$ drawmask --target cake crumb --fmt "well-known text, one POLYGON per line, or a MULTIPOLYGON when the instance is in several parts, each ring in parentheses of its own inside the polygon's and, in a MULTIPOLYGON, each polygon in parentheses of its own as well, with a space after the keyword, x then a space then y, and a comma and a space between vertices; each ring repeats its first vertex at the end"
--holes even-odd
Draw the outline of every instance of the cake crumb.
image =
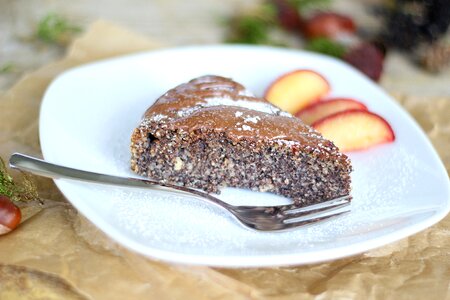
POLYGON ((177 171, 178 171, 182 169, 184 165, 184 162, 179 158, 181 157, 176 157, 175 159, 174 170, 177 171))

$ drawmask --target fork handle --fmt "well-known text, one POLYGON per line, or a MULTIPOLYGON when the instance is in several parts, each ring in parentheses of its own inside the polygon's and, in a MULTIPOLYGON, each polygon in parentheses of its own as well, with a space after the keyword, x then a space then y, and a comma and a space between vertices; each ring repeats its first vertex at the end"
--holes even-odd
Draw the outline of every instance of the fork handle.
POLYGON ((71 168, 47 162, 43 160, 18 153, 15 153, 10 157, 9 164, 11 168, 17 169, 41 176, 54 179, 67 179, 94 183, 128 187, 152 189, 153 190, 163 190, 178 194, 195 196, 204 199, 206 199, 220 206, 227 207, 228 204, 204 192, 180 186, 158 182, 156 180, 114 176, 71 168))

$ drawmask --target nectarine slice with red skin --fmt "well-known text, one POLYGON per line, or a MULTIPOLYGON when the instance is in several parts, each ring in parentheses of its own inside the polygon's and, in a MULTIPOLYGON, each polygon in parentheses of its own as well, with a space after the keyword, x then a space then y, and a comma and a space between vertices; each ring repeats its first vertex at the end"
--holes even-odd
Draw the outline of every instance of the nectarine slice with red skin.
POLYGON ((347 110, 354 109, 367 110, 367 106, 358 101, 352 99, 346 98, 332 98, 327 100, 327 99, 316 102, 304 108, 295 115, 302 120, 306 124, 310 125, 319 120, 325 117, 335 113, 347 110))
POLYGON ((330 89, 330 86, 327 80, 321 75, 314 71, 305 69, 300 69, 285 74, 276 79, 268 88, 265 93, 265 97, 269 102, 283 110, 288 112, 294 114, 310 104, 318 101, 329 93, 330 89))
POLYGON ((395 135, 391 127, 387 121, 380 116, 366 110, 354 109, 336 113, 312 123, 312 127, 318 131, 326 138, 334 142, 337 147, 342 151, 353 151, 366 149, 372 146, 391 142, 395 140, 395 135))

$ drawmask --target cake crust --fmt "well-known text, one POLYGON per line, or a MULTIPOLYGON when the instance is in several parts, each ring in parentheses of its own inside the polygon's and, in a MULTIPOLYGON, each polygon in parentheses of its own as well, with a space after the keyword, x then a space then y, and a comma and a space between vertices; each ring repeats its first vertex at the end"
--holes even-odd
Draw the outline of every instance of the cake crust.
POLYGON ((332 142, 325 139, 316 131, 288 113, 282 111, 269 103, 265 99, 255 97, 240 84, 227 78, 209 75, 197 78, 171 89, 157 100, 145 113, 140 125, 134 130, 131 140, 131 169, 141 175, 166 182, 198 188, 211 192, 219 192, 221 187, 225 186, 247 188, 254 190, 271 192, 291 198, 299 205, 321 202, 350 193, 350 161, 332 142))

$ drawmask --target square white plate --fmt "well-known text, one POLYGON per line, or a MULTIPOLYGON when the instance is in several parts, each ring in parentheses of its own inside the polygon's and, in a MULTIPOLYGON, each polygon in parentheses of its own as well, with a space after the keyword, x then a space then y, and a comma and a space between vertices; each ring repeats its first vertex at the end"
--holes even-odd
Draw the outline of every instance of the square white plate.
MULTIPOLYGON (((449 211, 449 184, 446 172, 435 151, 421 130, 408 114, 374 83, 346 64, 332 58, 300 51, 265 47, 239 46, 200 46, 156 51, 118 58, 79 67, 64 73, 53 82, 46 93, 41 107, 40 136, 43 153, 46 160, 68 166, 103 173, 126 176, 135 176, 129 169, 129 148, 131 132, 138 124, 144 111, 161 95, 169 89, 200 75, 214 74, 233 78, 260 96, 271 81, 282 73, 300 68, 314 69, 330 82, 333 96, 342 96, 358 99, 367 105, 370 110, 381 115, 391 124, 396 136, 396 142, 349 154, 355 170, 352 174, 353 199, 352 212, 330 221, 286 232, 271 233, 257 232, 244 228, 228 214, 215 206, 197 199, 150 191, 103 186, 60 180, 55 181, 59 188, 76 208, 108 235, 126 247, 153 258, 177 263, 233 267, 295 265, 330 260, 362 252, 400 239, 420 231, 442 219, 449 211)), ((226 188, 220 198, 235 204, 286 203, 285 199, 268 194, 226 188)))

